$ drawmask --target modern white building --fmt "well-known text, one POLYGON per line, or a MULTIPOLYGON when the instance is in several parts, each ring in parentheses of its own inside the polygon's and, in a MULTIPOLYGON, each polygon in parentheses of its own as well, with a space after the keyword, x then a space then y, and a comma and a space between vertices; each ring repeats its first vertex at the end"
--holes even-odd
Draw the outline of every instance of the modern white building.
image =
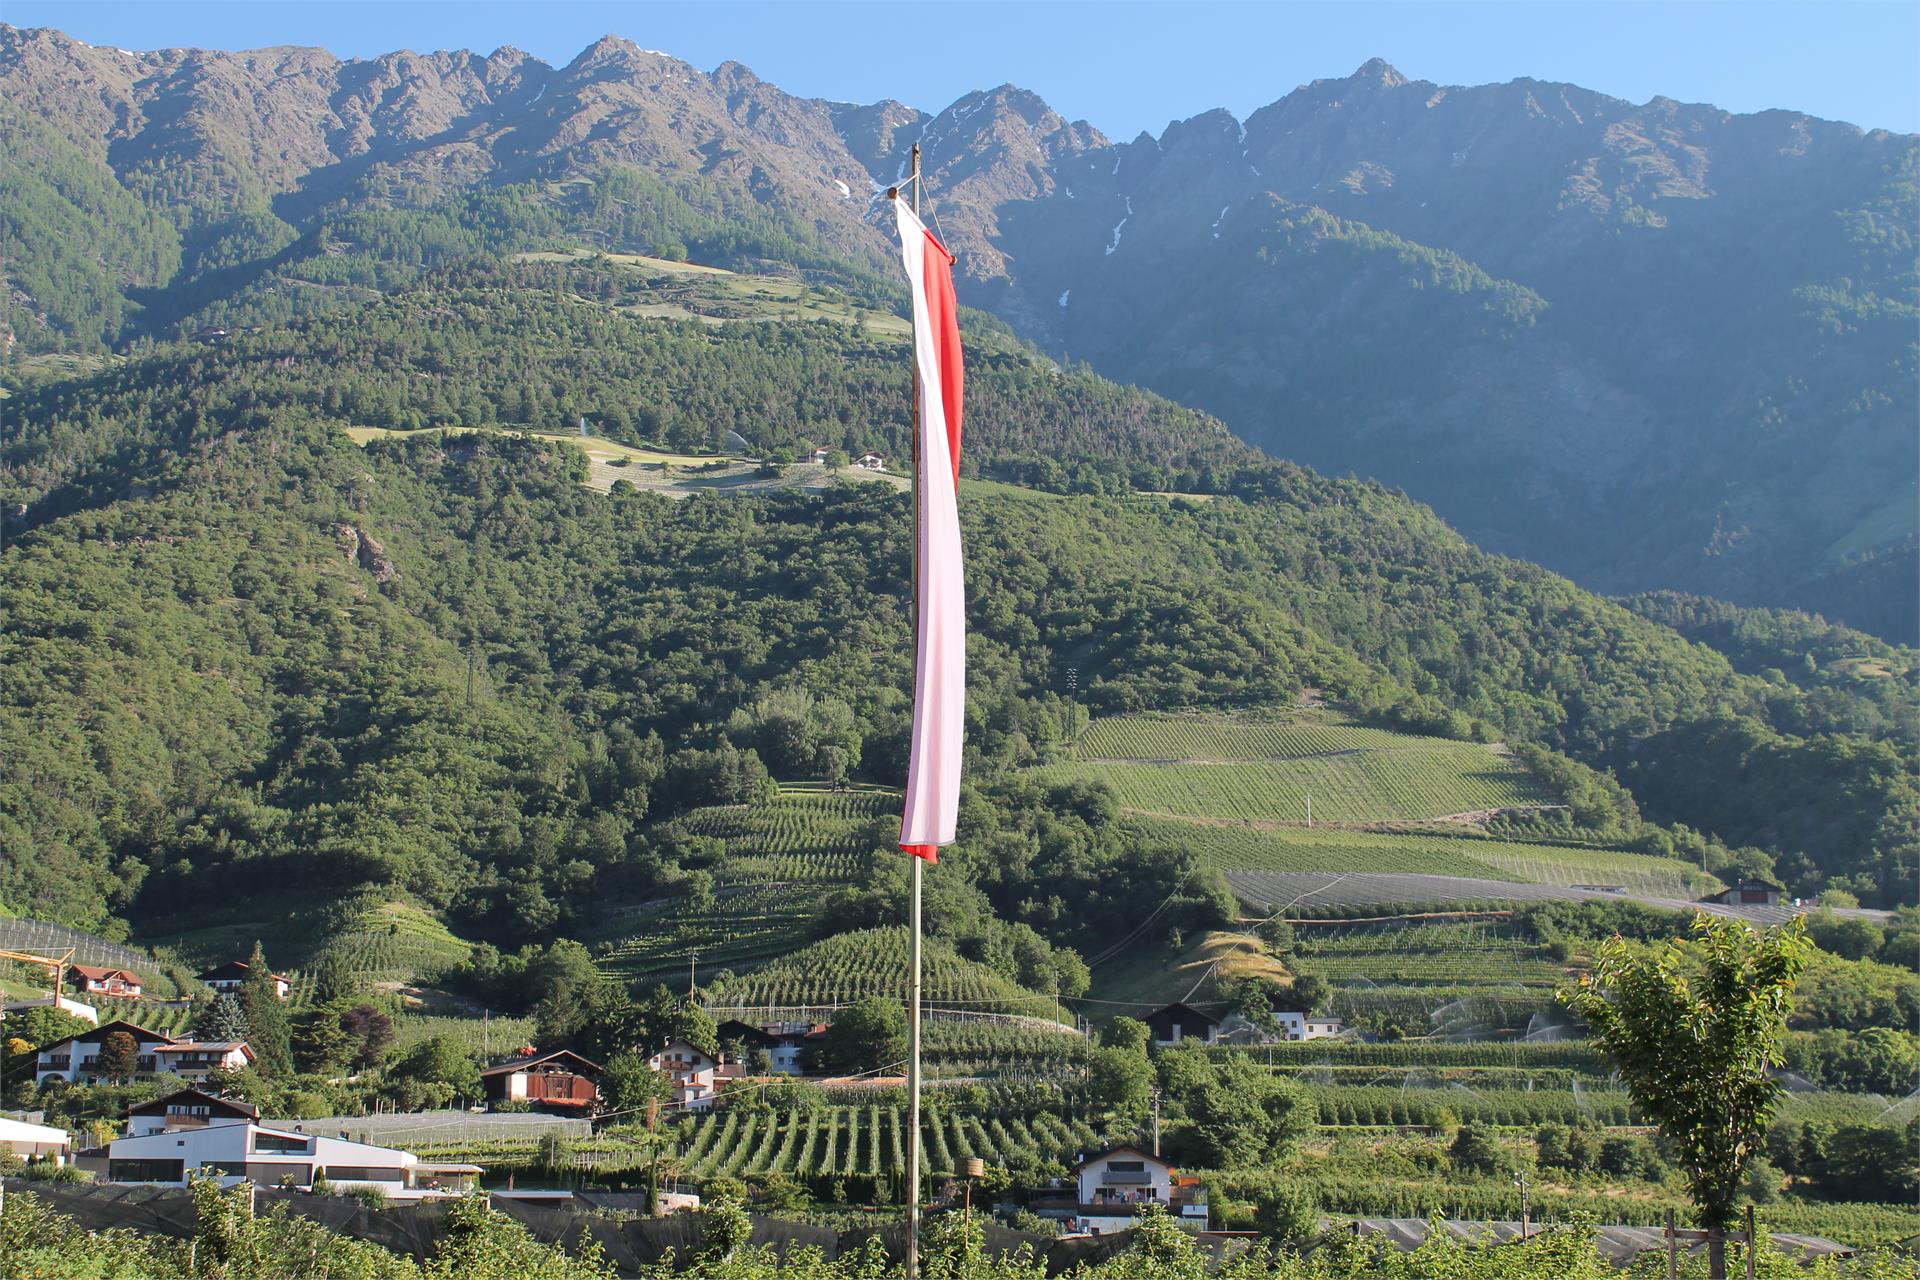
POLYGON ((69 1134, 63 1129, 0 1117, 0 1152, 25 1160, 51 1157, 56 1163, 65 1164, 71 1156, 71 1142, 69 1134))
POLYGON ((464 1193, 482 1171, 475 1165, 423 1164, 414 1153, 257 1123, 254 1108, 194 1090, 186 1090, 132 1109, 128 1115, 129 1136, 114 1141, 108 1148, 107 1179, 114 1182, 184 1185, 199 1176, 217 1179, 224 1185, 253 1184, 310 1189, 318 1176, 338 1189, 378 1188, 395 1200, 416 1200, 464 1193))

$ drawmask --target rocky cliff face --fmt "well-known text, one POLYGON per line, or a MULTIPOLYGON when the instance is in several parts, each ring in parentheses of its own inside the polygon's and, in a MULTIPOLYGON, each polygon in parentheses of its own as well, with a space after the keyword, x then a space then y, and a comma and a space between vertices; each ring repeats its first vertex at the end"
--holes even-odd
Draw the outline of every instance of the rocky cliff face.
MULTIPOLYGON (((1414 80, 1381 62, 1298 88, 1242 121, 1216 110, 1119 144, 1014 85, 970 94, 934 114, 901 103, 843 104, 793 97, 732 62, 710 72, 609 36, 557 69, 512 49, 342 60, 312 49, 126 52, 88 47, 57 32, 0 27, 0 121, 24 119, 183 229, 188 271, 236 218, 271 215, 298 229, 340 207, 426 201, 478 185, 564 182, 618 164, 701 189, 709 212, 767 217, 867 270, 887 270, 890 248, 877 201, 921 144, 931 219, 961 260, 963 299, 996 312, 1037 343, 1216 412, 1252 442, 1323 468, 1376 475, 1431 503, 1471 537, 1615 590, 1667 585, 1763 603, 1815 602, 1860 624, 1912 638, 1915 596, 1864 584, 1906 580, 1915 518, 1916 140, 1779 111, 1743 116, 1660 98, 1638 106, 1573 86, 1529 81, 1461 88, 1414 80)), ((114 267, 111 245, 91 254, 130 285, 154 268, 114 267)), ((103 198, 85 216, 116 216, 103 198)))

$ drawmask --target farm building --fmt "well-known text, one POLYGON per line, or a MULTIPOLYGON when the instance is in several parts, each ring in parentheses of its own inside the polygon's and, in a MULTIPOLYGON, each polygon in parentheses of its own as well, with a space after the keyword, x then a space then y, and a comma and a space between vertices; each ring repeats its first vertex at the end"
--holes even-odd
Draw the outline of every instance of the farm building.
POLYGON ((190 1080, 203 1078, 214 1069, 246 1067, 255 1057, 245 1041, 201 1042, 181 1040, 122 1021, 115 1021, 39 1047, 34 1075, 38 1085, 57 1079, 76 1084, 93 1084, 108 1078, 102 1057, 107 1038, 122 1032, 133 1040, 135 1051, 133 1079, 169 1076, 190 1080))
POLYGON ((883 456, 872 453, 865 453, 855 460, 853 465, 860 468, 875 471, 886 471, 886 463, 883 456))
POLYGON ((1778 906, 1784 891, 1781 887, 1764 880, 1750 878, 1740 880, 1725 890, 1707 897, 1702 901, 1725 905, 1745 905, 1778 906))
POLYGON ((1131 1146, 1116 1146, 1079 1162, 1071 1171, 1072 1185, 1057 1192, 1043 1192, 1029 1198, 1029 1207, 1042 1216, 1065 1221, 1069 1229, 1097 1234, 1128 1230, 1142 1205, 1159 1204, 1183 1224, 1204 1229, 1208 1218, 1208 1190, 1198 1179, 1183 1176, 1167 1161, 1131 1146))
MULTIPOLYGON (((220 992, 237 992, 246 980, 249 972, 248 963, 240 961, 231 961, 198 975, 197 980, 220 992)), ((273 974, 273 979, 277 996, 284 1001, 290 993, 290 981, 285 975, 273 974)))
POLYGON ((1151 1030, 1155 1044, 1163 1047, 1176 1045, 1187 1039, 1198 1039, 1206 1043, 1217 1041, 1221 1020, 1183 1003, 1176 1002, 1161 1007, 1146 1016, 1144 1020, 1151 1030))
POLYGON ((489 1102, 526 1102, 536 1106, 573 1110, 592 1109, 599 1101, 598 1082, 602 1074, 602 1067, 578 1054, 563 1049, 539 1055, 530 1050, 520 1056, 482 1071, 481 1078, 489 1102))
POLYGON ((139 999, 143 992, 143 981, 138 974, 119 968, 74 964, 68 969, 67 982, 73 988, 87 994, 133 999, 139 999))

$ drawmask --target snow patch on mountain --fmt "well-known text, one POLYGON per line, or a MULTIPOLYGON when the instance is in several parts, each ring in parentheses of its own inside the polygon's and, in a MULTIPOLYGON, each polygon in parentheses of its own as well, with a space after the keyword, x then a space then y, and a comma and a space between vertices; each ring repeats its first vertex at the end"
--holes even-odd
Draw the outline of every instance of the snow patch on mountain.
POLYGON ((1125 214, 1113 228, 1111 243, 1106 248, 1105 253, 1110 256, 1116 251, 1120 243, 1123 228, 1133 213, 1130 197, 1126 197, 1125 214))
POLYGON ((846 182, 834 178, 833 183, 839 190, 843 199, 850 199, 852 194, 850 188, 846 182))
POLYGON ((1063 310, 1069 306, 1069 302, 1071 290, 1069 289, 1062 292, 1058 300, 1058 304, 1063 310))

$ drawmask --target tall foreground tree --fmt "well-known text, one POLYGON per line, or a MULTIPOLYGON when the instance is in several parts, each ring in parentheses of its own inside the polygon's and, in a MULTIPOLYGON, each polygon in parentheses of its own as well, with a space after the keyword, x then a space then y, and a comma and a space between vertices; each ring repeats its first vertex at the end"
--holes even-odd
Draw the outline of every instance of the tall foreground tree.
POLYGON ((1636 1106, 1653 1115, 1679 1152, 1688 1188, 1709 1236, 1710 1269, 1713 1280, 1725 1280, 1724 1232, 1733 1221, 1743 1173, 1760 1149, 1785 1089, 1769 1073, 1779 1063, 1795 984, 1812 951, 1800 919, 1761 934, 1736 919, 1711 920, 1703 913, 1695 918, 1691 939, 1676 939, 1646 952, 1617 937, 1601 947, 1593 969, 1560 995, 1584 1019, 1623 1077, 1636 1106))
POLYGON ((248 1037, 260 1074, 275 1080, 292 1072, 291 1033, 288 1016, 278 991, 276 978, 264 955, 261 943, 257 940, 248 961, 248 972, 239 989, 238 1000, 248 1028, 248 1037))

